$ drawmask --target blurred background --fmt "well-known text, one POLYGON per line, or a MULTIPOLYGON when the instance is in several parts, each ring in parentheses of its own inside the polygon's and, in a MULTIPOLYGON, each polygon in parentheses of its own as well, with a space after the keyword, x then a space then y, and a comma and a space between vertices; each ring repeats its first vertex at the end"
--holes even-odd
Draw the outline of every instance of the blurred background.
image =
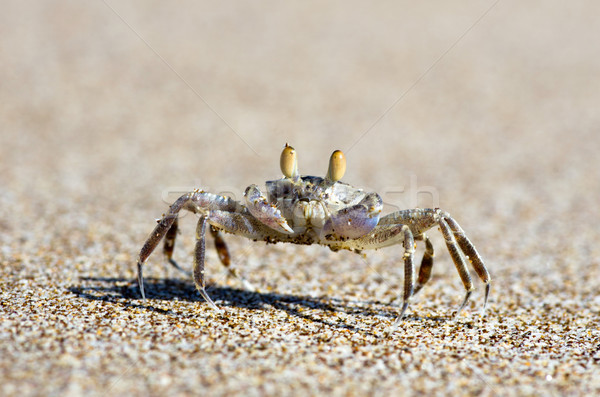
POLYGON ((30 229, 49 211, 72 217, 111 209, 130 234, 150 216, 157 217, 180 188, 201 187, 240 194, 248 184, 280 177, 277 158, 286 141, 298 150, 302 174, 324 175, 328 157, 335 148, 345 150, 349 161, 346 182, 381 192, 390 208, 439 205, 489 238, 507 234, 528 235, 559 227, 574 234, 596 209, 598 186, 596 152, 599 147, 600 52, 595 2, 500 1, 494 2, 466 1, 450 5, 444 2, 307 2, 297 3, 263 2, 216 4, 209 2, 94 2, 60 1, 28 4, 8 0, 0 17, 1 127, 0 145, 3 225, 10 230, 30 229))

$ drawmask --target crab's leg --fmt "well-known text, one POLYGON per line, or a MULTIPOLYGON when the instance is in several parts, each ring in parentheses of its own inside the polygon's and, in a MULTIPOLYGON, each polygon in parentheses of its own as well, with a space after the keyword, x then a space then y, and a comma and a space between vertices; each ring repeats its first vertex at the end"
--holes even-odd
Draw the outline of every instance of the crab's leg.
POLYGON ((480 277, 481 281, 485 283, 485 297, 483 311, 485 311, 489 295, 491 278, 489 273, 481 257, 472 243, 468 238, 458 223, 452 217, 445 217, 444 219, 452 231, 461 250, 469 259, 479 277, 480 277))
POLYGON ((154 250, 160 241, 170 229, 177 218, 178 213, 181 209, 187 200, 183 201, 180 199, 173 204, 170 209, 168 214, 164 216, 158 223, 144 244, 140 252, 137 264, 138 276, 138 282, 142 299, 145 299, 143 279, 143 265, 147 259, 154 250))
POLYGON ((210 230, 214 240, 216 250, 218 254, 219 258, 221 262, 231 275, 236 278, 240 279, 246 288, 253 291, 255 290, 254 286, 243 277, 239 275, 235 268, 231 267, 231 257, 228 249, 221 232, 216 228, 211 226, 210 230))
POLYGON ((272 240, 279 241, 284 241, 288 234, 280 233, 268 227, 248 213, 231 212, 214 210, 208 214, 208 219, 209 223, 219 229, 232 234, 245 237, 252 240, 261 240, 268 241, 272 240))
MULTIPOLYGON (((230 255, 218 229, 234 234, 246 237, 253 240, 265 240, 281 238, 282 234, 268 228, 249 214, 238 212, 232 212, 217 210, 211 210, 207 214, 200 217, 197 228, 196 235, 197 238, 195 250, 194 270, 193 273, 195 284, 198 290, 211 307, 217 309, 217 307, 207 294, 205 288, 204 270, 205 252, 205 234, 206 222, 217 229, 210 229, 215 239, 215 244, 220 258, 223 264, 231 270, 229 266, 231 262, 230 255)), ((247 289, 254 290, 253 286, 242 278, 241 279, 247 289)))
POLYGON ((411 229, 415 235, 420 234, 431 228, 437 224, 442 215, 441 211, 438 209, 424 208, 418 208, 416 209, 408 209, 394 212, 380 218, 378 225, 380 226, 387 225, 392 225, 403 224, 410 225, 411 229))
MULTIPOLYGON (((447 213, 437 209, 412 209, 395 212, 380 219, 379 225, 408 224, 415 235, 421 234, 437 224, 440 228, 451 256, 467 292, 465 297, 456 314, 466 305, 473 289, 473 284, 467 266, 466 255, 480 278, 486 284, 484 310, 488 299, 491 278, 481 257, 458 223, 447 213)), ((433 261, 433 247, 428 248, 426 240, 426 249, 419 275, 419 284, 424 284, 429 278, 433 261)))
POLYGON ((202 216, 199 219, 196 230, 196 240, 194 260, 193 276, 196 287, 201 295, 213 309, 218 310, 218 308, 206 292, 205 287, 205 280, 204 276, 205 272, 204 268, 205 258, 205 241, 206 217, 202 216))
POLYGON ((172 257, 173 253, 178 230, 178 219, 176 218, 171 226, 167 232, 164 239, 164 245, 163 251, 168 261, 172 266, 186 275, 190 275, 191 273, 187 271, 180 267, 176 261, 172 257))
POLYGON ((465 307, 474 288, 467 266, 466 260, 458 245, 454 236, 445 218, 441 218, 439 222, 440 227, 446 243, 447 247, 466 290, 466 294, 462 303, 456 312, 456 316, 465 307))
MULTIPOLYGON (((145 262, 165 235, 171 232, 173 225, 176 221, 179 213, 184 208, 194 212, 206 212, 214 208, 225 211, 234 211, 239 210, 238 205, 235 201, 229 197, 216 195, 200 191, 195 191, 183 195, 171 205, 168 212, 163 216, 145 242, 140 252, 137 263, 138 277, 138 282, 142 298, 145 299, 145 295, 143 281, 143 266, 145 262)), ((172 240, 174 247, 174 237, 172 240)), ((172 233, 175 233, 175 229, 172 233)))
POLYGON ((212 226, 210 230, 212 236, 213 236, 216 249, 220 260, 223 265, 228 269, 230 268, 231 260, 229 251, 220 231, 212 226))
POLYGON ((414 266, 415 238, 411 229, 408 225, 399 223, 393 224, 390 220, 382 225, 376 226, 371 232, 366 235, 356 239, 339 242, 327 240, 324 242, 334 249, 345 248, 356 249, 360 250, 381 248, 396 244, 402 243, 404 250, 404 280, 403 303, 400 315, 396 321, 393 327, 397 326, 404 316, 409 305, 410 298, 429 279, 433 262, 434 251, 433 246, 425 234, 420 234, 417 238, 425 240, 426 250, 420 268, 417 289, 415 291, 415 271, 414 266))
MULTIPOLYGON (((415 277, 414 261, 415 245, 413 234, 409 226, 401 224, 392 225, 387 223, 386 225, 375 227, 372 232, 360 238, 339 243, 340 247, 350 244, 351 248, 360 250, 367 249, 375 249, 397 244, 401 242, 404 248, 404 280, 403 303, 400 315, 397 320, 395 327, 404 316, 409 305, 409 300, 414 293, 415 277)), ((328 244, 334 248, 337 248, 335 242, 329 241, 328 244)))
POLYGON ((403 224, 402 228, 402 232, 404 236, 403 247, 404 245, 404 264, 405 268, 404 281, 404 287, 403 304, 401 312, 397 320, 401 320, 404 316, 409 304, 409 300, 413 294, 415 274, 414 269, 414 257, 415 247, 413 235, 409 227, 403 224))
POLYGON ((339 241, 340 240, 330 240, 324 239, 320 241, 335 250, 344 249, 364 250, 384 248, 393 245, 400 244, 403 240, 404 236, 402 231, 405 225, 398 224, 396 225, 389 225, 377 226, 369 233, 359 238, 339 241))
POLYGON ((431 276, 432 269, 434 256, 434 249, 432 244, 430 240, 427 235, 423 234, 419 239, 423 239, 425 244, 425 251, 420 265, 418 277, 416 286, 414 292, 415 295, 429 280, 431 276))
POLYGON ((246 190, 244 194, 245 198, 246 206, 249 211, 254 217, 267 226, 281 233, 290 234, 295 233, 288 224, 286 218, 281 213, 279 209, 273 204, 269 203, 267 199, 256 185, 251 185, 246 190))

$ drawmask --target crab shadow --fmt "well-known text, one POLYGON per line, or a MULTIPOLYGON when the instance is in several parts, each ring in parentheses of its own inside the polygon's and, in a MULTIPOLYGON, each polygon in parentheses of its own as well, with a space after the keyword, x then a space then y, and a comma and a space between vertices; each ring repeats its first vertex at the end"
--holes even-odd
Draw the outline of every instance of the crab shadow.
MULTIPOLYGON (((378 301, 352 301, 329 297, 317 297, 269 292, 253 291, 212 284, 207 287, 207 292, 219 307, 236 307, 260 311, 272 308, 283 311, 291 315, 333 327, 368 333, 370 332, 345 323, 332 321, 330 316, 324 316, 318 312, 343 313, 355 316, 372 316, 387 317, 391 320, 395 319, 400 311, 398 306, 378 301)), ((146 300, 141 299, 137 281, 126 278, 80 277, 82 284, 67 288, 70 292, 84 299, 102 301, 127 307, 145 310, 167 315, 181 315, 181 313, 152 304, 158 301, 173 302, 193 302, 204 303, 204 299, 198 293, 193 283, 175 278, 145 278, 146 300)), ((417 316, 409 315, 407 319, 411 321, 424 320, 417 316)), ((445 317, 433 318, 428 316, 427 320, 446 321, 445 317)))

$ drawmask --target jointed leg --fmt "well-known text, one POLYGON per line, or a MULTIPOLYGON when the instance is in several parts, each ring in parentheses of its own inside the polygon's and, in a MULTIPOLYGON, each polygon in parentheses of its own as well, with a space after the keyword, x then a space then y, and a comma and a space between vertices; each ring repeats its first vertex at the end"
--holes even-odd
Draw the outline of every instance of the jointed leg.
POLYGON ((470 296, 474 288, 469 271, 468 270, 466 261, 445 218, 441 218, 439 223, 442 233, 444 236, 446 244, 458 272, 466 290, 466 294, 461 306, 457 309, 456 316, 462 310, 467 303, 470 296))
POLYGON ((168 261, 172 266, 186 275, 190 275, 190 272, 187 271, 180 267, 177 263, 172 257, 175 245, 175 241, 177 236, 178 228, 178 219, 176 218, 170 228, 167 232, 164 239, 164 247, 163 251, 168 261))
MULTIPOLYGON (((147 259, 154 250, 160 241, 169 230, 177 218, 177 214, 181 208, 175 208, 174 211, 171 211, 161 219, 146 241, 140 252, 137 264, 138 274, 138 282, 142 299, 145 299, 143 280, 143 265, 147 259)), ((174 204, 171 209, 176 205, 174 204)))
POLYGON ((480 278, 485 284, 485 297, 483 311, 485 311, 489 294, 491 278, 485 266, 481 257, 471 242, 467 237, 462 229, 454 219, 447 217, 445 220, 455 236, 456 240, 462 251, 469 259, 475 270, 480 278))
POLYGON ((434 256, 434 249, 432 244, 429 238, 423 233, 419 239, 423 239, 425 244, 425 251, 420 265, 418 278, 414 293, 415 294, 428 282, 431 276, 432 269, 434 256))
POLYGON ((225 242, 222 236, 222 232, 215 228, 215 227, 210 226, 211 235, 213 236, 216 249, 221 263, 225 266, 228 271, 230 275, 242 281, 246 289, 253 291, 255 290, 254 286, 243 277, 239 275, 235 268, 231 267, 231 257, 229 251, 225 242))
POLYGON ((211 235, 213 236, 216 249, 220 260, 224 266, 228 269, 230 268, 231 260, 229 251, 220 231, 212 226, 210 228, 211 235))
POLYGON ((177 222, 178 213, 184 208, 194 212, 200 212, 204 209, 210 209, 215 208, 224 211, 233 211, 237 210, 237 203, 231 198, 198 191, 194 191, 183 195, 170 206, 168 213, 163 216, 147 239, 142 248, 139 255, 137 264, 138 274, 138 282, 142 298, 145 299, 143 280, 143 266, 145 262, 152 253, 160 241, 168 234, 170 236, 166 239, 170 242, 165 242, 165 252, 169 255, 169 249, 171 254, 174 246, 175 236, 177 225, 173 229, 173 224, 177 222))
POLYGON ((218 310, 218 308, 206 292, 205 287, 205 280, 204 276, 205 272, 204 268, 205 256, 205 240, 206 220, 205 216, 201 216, 198 222, 196 233, 196 242, 194 260, 193 276, 196 287, 202 296, 213 309, 218 310))
POLYGON ((404 248, 404 264, 405 268, 404 281, 404 287, 403 304, 399 319, 402 319, 408 307, 410 297, 413 295, 414 281, 415 276, 414 267, 414 256, 415 248, 413 235, 408 226, 404 225, 402 228, 402 232, 404 236, 404 240, 403 244, 404 248))
MULTIPOLYGON (((195 284, 199 292, 212 308, 218 310, 218 308, 207 294, 205 288, 204 270, 205 254, 205 245, 206 223, 209 221, 217 229, 221 229, 251 238, 258 239, 264 237, 258 221, 251 217, 238 212, 231 212, 216 210, 212 210, 205 216, 200 217, 196 231, 196 241, 193 273, 195 284)), ((230 256, 223 240, 217 231, 215 239, 215 242, 220 259, 226 267, 230 264, 230 256)))
MULTIPOLYGON (((458 223, 445 212, 437 208, 431 209, 412 209, 399 211, 385 216, 380 219, 373 235, 378 237, 378 246, 368 248, 378 248, 389 245, 390 239, 381 238, 380 231, 387 232, 394 230, 390 225, 410 225, 410 229, 417 235, 416 239, 423 239, 425 243, 425 251, 420 268, 415 293, 430 279, 433 263, 434 251, 433 246, 424 232, 437 224, 440 228, 444 237, 446 244, 466 291, 465 297, 456 314, 462 310, 467 303, 474 288, 467 265, 468 258, 481 280, 486 284, 484 310, 488 299, 491 279, 481 257, 458 223)), ((405 301, 402 312, 403 316, 407 306, 407 298, 411 296, 407 291, 409 278, 405 277, 405 301)), ((405 273, 408 273, 408 264, 405 263, 405 273)), ((406 245, 407 239, 405 236, 405 250, 409 249, 406 245)), ((394 326, 400 322, 399 318, 394 326)))

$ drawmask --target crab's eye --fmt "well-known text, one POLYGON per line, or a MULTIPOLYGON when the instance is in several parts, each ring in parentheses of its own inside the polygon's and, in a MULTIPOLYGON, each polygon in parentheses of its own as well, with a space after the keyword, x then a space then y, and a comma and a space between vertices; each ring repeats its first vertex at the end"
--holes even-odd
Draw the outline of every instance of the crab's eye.
POLYGON ((332 153, 329 164, 329 169, 327 175, 327 179, 331 180, 331 181, 335 182, 341 179, 344 175, 346 168, 346 161, 345 156, 342 151, 337 150, 332 153))
POLYGON ((297 157, 295 149, 286 143, 286 145, 281 153, 280 162, 281 171, 286 178, 290 178, 297 175, 297 157))

